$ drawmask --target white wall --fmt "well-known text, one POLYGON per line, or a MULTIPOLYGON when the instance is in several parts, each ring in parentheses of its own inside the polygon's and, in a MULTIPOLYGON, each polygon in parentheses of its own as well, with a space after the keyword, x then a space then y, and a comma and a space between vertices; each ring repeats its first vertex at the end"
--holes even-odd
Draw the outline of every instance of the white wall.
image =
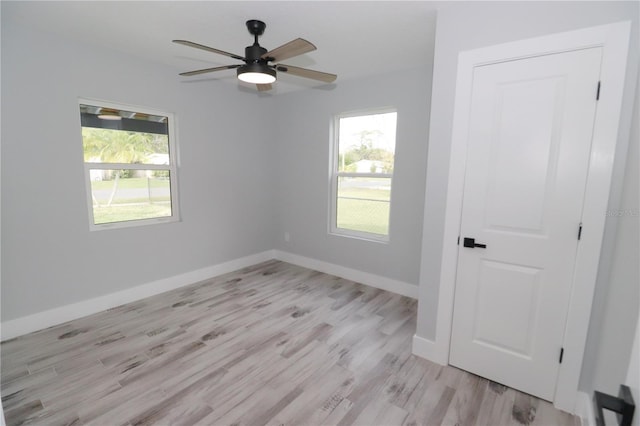
POLYGON ((609 246, 601 257, 600 284, 594 297, 594 301, 581 383, 581 389, 597 390, 614 395, 618 394, 619 385, 625 383, 626 367, 629 363, 632 345, 639 312, 640 288, 640 270, 638 264, 640 257, 640 152, 640 85, 638 85, 628 150, 621 158, 626 161, 626 169, 623 160, 621 167, 625 173, 621 192, 612 195, 610 199, 607 226, 612 241, 604 241, 609 246))
POLYGON ((271 111, 265 100, 223 82, 183 83, 174 70, 106 50, 98 50, 80 43, 16 26, 11 21, 10 4, 2 3, 2 247, 2 322, 129 288, 270 249, 273 245, 273 143, 271 111), (177 118, 181 223, 89 232, 77 97, 94 98, 174 112, 177 118))
MULTIPOLYGON (((612 194, 619 194, 623 183, 624 166, 634 99, 634 87, 637 74, 638 54, 638 2, 452 2, 441 4, 438 14, 435 48, 430 126, 424 218, 417 336, 432 340, 435 336, 445 206, 449 165, 454 96, 458 54, 463 51, 511 41, 620 21, 633 21, 631 44, 622 117, 618 142, 618 152, 613 180, 612 194)), ((588 375, 596 369, 595 364, 604 365, 597 355, 590 358, 586 353, 583 375, 588 375)), ((615 255, 604 246, 601 270, 608 270, 615 255)), ((597 285, 598 289, 604 289, 608 285, 606 281, 599 279, 597 285)), ((628 288, 638 285, 637 281, 620 284, 628 288)), ((594 307, 602 301, 595 299, 594 307)), ((590 332, 590 338, 599 337, 590 332)), ((633 340, 630 335, 621 338, 633 340)))
POLYGON ((431 69, 407 71, 355 81, 339 82, 334 90, 310 90, 277 97, 276 103, 279 119, 277 124, 278 156, 279 162, 277 196, 277 249, 378 275, 414 285, 418 282, 427 144, 431 69), (396 107, 398 114, 395 162, 390 219, 390 240, 387 244, 329 234, 330 166, 330 127, 333 116, 340 113, 382 107, 396 107), (284 232, 289 232, 290 242, 284 241, 284 232))

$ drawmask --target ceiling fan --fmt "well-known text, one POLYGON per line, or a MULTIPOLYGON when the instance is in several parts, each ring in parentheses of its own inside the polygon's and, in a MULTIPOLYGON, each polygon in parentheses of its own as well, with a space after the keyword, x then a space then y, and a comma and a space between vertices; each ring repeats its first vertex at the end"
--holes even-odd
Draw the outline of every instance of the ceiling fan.
POLYGON ((237 69, 237 78, 242 81, 255 84, 260 92, 272 89, 272 83, 276 81, 277 71, 297 76, 330 83, 336 80, 337 75, 283 64, 269 64, 269 62, 279 62, 317 49, 313 44, 300 37, 270 51, 260 46, 257 38, 262 35, 266 27, 264 22, 257 20, 250 20, 245 23, 248 30, 254 37, 254 44, 245 48, 245 57, 186 40, 172 40, 176 43, 219 54, 243 61, 245 65, 227 65, 180 73, 181 76, 191 76, 230 69, 237 69))

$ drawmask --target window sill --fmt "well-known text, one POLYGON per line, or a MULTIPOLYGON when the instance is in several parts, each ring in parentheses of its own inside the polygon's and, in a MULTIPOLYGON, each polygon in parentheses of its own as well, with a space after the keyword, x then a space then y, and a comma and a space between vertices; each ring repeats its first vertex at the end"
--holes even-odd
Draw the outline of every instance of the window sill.
POLYGON ((172 217, 167 217, 144 219, 133 220, 127 221, 122 221, 109 223, 95 224, 89 224, 90 231, 100 231, 117 229, 124 228, 128 228, 152 225, 171 223, 180 221, 180 218, 176 216, 170 216, 172 217))
POLYGON ((348 230, 336 229, 332 229, 329 233, 329 235, 340 237, 344 237, 369 242, 385 244, 389 244, 390 240, 389 235, 384 235, 362 232, 348 230))

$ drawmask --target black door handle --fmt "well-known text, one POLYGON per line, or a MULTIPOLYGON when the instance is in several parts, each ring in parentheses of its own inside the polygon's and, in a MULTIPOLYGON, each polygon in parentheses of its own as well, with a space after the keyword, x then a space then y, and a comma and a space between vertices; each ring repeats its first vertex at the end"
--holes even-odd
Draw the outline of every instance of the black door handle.
POLYGON ((486 244, 475 243, 475 239, 473 238, 469 238, 465 237, 463 241, 463 245, 464 247, 473 248, 477 247, 480 248, 485 248, 487 247, 486 244))

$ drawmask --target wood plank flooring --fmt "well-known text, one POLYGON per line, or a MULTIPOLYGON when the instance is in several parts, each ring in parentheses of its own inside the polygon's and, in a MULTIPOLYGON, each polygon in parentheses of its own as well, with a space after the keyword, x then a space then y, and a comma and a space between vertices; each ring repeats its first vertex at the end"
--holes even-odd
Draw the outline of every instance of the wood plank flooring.
POLYGON ((417 302, 411 299, 282 262, 272 261, 1 343, 1 393, 7 424, 80 425, 194 425, 579 425, 579 419, 555 409, 548 403, 452 367, 443 367, 411 355, 411 343, 415 328, 417 302))

